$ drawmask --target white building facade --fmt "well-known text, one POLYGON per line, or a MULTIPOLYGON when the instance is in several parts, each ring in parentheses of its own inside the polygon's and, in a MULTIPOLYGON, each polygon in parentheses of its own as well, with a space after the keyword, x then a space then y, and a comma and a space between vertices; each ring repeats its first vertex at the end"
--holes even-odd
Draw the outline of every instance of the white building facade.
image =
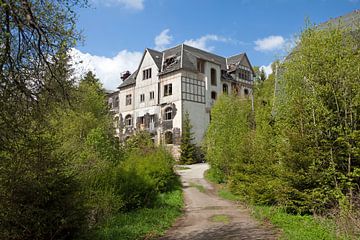
POLYGON ((109 95, 109 102, 111 110, 114 114, 115 124, 117 128, 116 132, 121 141, 140 130, 149 131, 154 141, 159 144, 170 144, 179 145, 181 140, 181 133, 185 112, 189 113, 196 144, 201 143, 211 119, 211 108, 215 100, 222 94, 235 93, 242 97, 251 97, 254 78, 254 72, 245 52, 240 54, 226 58, 192 47, 183 44, 160 52, 150 49, 145 50, 138 68, 134 73, 123 76, 123 81, 118 88, 119 90, 109 95))

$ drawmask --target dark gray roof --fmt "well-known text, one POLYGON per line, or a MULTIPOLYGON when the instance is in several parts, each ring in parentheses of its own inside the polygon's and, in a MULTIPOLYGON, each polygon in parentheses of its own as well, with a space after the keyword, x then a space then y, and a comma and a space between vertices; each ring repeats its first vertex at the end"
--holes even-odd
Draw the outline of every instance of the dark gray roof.
POLYGON ((197 64, 196 59, 199 58, 220 65, 221 69, 225 69, 227 68, 226 64, 226 60, 225 58, 209 52, 183 44, 183 55, 185 56, 183 60, 183 65, 185 69, 186 63, 187 60, 192 67, 195 66, 195 71, 197 68, 197 64))
POLYGON ((245 55, 244 53, 240 53, 240 54, 235 55, 227 58, 227 65, 238 64, 242 61, 245 55))
POLYGON ((132 85, 136 83, 136 78, 138 71, 139 70, 136 70, 118 86, 118 90, 119 89, 132 85))
POLYGON ((163 53, 152 49, 147 48, 147 49, 149 53, 153 59, 159 70, 160 68, 161 70, 161 66, 163 53))
POLYGON ((182 49, 182 45, 179 45, 174 47, 163 51, 163 62, 160 74, 164 74, 170 72, 175 71, 181 68, 181 63, 182 49))
MULTIPOLYGON (((196 72, 197 70, 197 59, 201 59, 219 65, 222 71, 221 75, 223 79, 231 80, 232 79, 231 75, 227 73, 232 67, 236 68, 237 66, 242 64, 245 57, 248 61, 246 54, 243 53, 226 58, 194 47, 183 44, 167 49, 162 52, 147 48, 146 51, 148 51, 151 56, 159 69, 159 75, 163 75, 180 69, 184 69, 196 72)), ((136 78, 138 70, 137 70, 126 79, 118 88, 123 88, 131 85, 136 84, 136 78)))

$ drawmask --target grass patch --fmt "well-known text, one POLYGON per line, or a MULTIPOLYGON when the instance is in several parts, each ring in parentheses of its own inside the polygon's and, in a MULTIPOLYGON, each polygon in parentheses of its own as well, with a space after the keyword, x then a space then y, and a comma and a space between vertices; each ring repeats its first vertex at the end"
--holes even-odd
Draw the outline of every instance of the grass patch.
MULTIPOLYGON (((283 209, 275 207, 267 206, 249 206, 252 210, 252 215, 257 219, 263 222, 269 222, 276 227, 282 231, 280 239, 285 240, 332 240, 343 240, 350 239, 336 234, 336 225, 332 220, 328 219, 320 218, 316 218, 312 216, 306 215, 293 215, 285 212, 283 209)), ((233 201, 240 201, 241 197, 234 194, 227 190, 226 188, 222 187, 218 192, 219 196, 225 199, 233 201)))
POLYGON ((189 167, 178 165, 179 166, 175 166, 175 170, 187 170, 191 168, 189 167))
POLYGON ((211 221, 216 222, 221 222, 227 224, 231 221, 230 220, 229 216, 222 214, 218 214, 220 215, 215 215, 210 218, 211 221))
POLYGON ((269 221, 275 226, 283 230, 283 234, 280 239, 302 240, 306 240, 310 239, 314 240, 318 240, 347 239, 347 238, 336 235, 336 227, 333 221, 326 219, 316 218, 312 216, 304 215, 306 216, 288 214, 279 208, 266 206, 252 206, 253 211, 253 215, 258 219, 262 221, 269 221))
POLYGON ((234 201, 239 201, 241 200, 240 196, 236 195, 235 195, 229 191, 223 188, 219 189, 217 193, 218 193, 219 196, 227 200, 234 201))
POLYGON ((190 185, 190 187, 194 187, 200 191, 201 192, 203 193, 207 190, 202 185, 191 182, 190 185))
POLYGON ((110 219, 102 226, 96 232, 97 239, 116 240, 152 239, 157 237, 163 235, 166 230, 171 227, 176 218, 180 216, 182 212, 183 204, 182 190, 178 189, 167 193, 160 194, 154 207, 152 208, 145 208, 125 213, 120 213, 110 219))

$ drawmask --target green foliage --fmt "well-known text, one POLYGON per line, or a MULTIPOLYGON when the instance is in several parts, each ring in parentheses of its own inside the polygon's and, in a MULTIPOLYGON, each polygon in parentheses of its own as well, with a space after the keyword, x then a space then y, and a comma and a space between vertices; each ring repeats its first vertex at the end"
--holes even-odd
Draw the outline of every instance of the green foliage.
POLYGON ((158 193, 167 191, 172 188, 175 180, 175 176, 173 170, 174 160, 170 154, 165 150, 161 148, 157 148, 149 152, 144 153, 138 152, 132 152, 123 163, 122 166, 130 179, 124 178, 125 181, 119 187, 125 201, 125 209, 131 209, 143 206, 150 206, 153 202, 158 193))
POLYGON ((14 152, 1 151, 0 184, 0 239, 63 239, 72 238, 81 227, 84 222, 84 218, 85 212, 83 208, 82 198, 78 194, 79 185, 72 174, 68 174, 65 170, 64 161, 63 157, 53 153, 57 143, 54 141, 50 131, 37 124, 28 124, 33 132, 17 142, 14 146, 14 152))
POLYGON ((225 181, 231 172, 233 168, 241 167, 243 162, 245 164, 250 163, 249 148, 249 135, 251 134, 249 120, 251 116, 251 102, 232 95, 221 95, 218 99, 212 109, 212 120, 206 135, 205 145, 205 149, 207 153, 206 159, 211 165, 213 175, 221 181, 225 181))
POLYGON ((196 149, 196 145, 192 142, 194 139, 192 130, 192 126, 190 122, 189 114, 190 113, 186 112, 184 118, 183 126, 182 131, 182 135, 180 149, 181 153, 180 158, 180 164, 192 164, 196 162, 197 162, 196 149))
POLYGON ((150 239, 155 238, 161 235, 172 225, 176 218, 180 216, 183 208, 183 202, 182 191, 179 189, 175 190, 158 195, 154 206, 150 208, 143 208, 130 212, 118 214, 106 221, 101 227, 96 230, 95 234, 91 234, 90 239, 104 239, 108 240, 117 239, 125 239, 129 240, 136 239, 150 239))
POLYGON ((219 99, 212 110, 212 119, 206 137, 206 157, 211 166, 209 175, 218 182, 225 182, 231 191, 250 203, 282 206, 288 212, 304 214, 308 213, 325 214, 330 208, 340 208, 339 216, 348 216, 355 212, 355 201, 359 195, 359 170, 360 166, 359 141, 360 83, 359 40, 353 30, 351 35, 347 29, 331 26, 327 29, 306 28, 300 36, 299 44, 284 63, 277 62, 273 64, 279 73, 277 77, 272 74, 264 81, 256 81, 254 87, 254 109, 252 113, 249 101, 239 99, 233 96, 224 96, 219 99))
POLYGON ((335 224, 331 220, 319 218, 316 218, 312 216, 304 215, 306 216, 288 214, 288 213, 280 208, 272 207, 258 206, 253 208, 253 215, 258 219, 262 221, 269 221, 276 227, 282 229, 282 234, 280 239, 303 240, 312 239, 317 240, 321 240, 325 239, 329 240, 334 239, 349 239, 336 233, 336 228, 335 224))

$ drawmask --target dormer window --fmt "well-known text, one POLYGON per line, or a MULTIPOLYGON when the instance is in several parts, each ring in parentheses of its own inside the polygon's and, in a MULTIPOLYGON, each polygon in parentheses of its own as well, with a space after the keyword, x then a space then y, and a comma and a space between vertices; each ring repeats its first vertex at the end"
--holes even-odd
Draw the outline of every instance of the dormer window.
POLYGON ((145 80, 151 78, 151 68, 150 68, 143 70, 143 80, 145 80))
POLYGON ((205 71, 205 61, 201 59, 197 59, 197 69, 200 73, 204 73, 205 71))

